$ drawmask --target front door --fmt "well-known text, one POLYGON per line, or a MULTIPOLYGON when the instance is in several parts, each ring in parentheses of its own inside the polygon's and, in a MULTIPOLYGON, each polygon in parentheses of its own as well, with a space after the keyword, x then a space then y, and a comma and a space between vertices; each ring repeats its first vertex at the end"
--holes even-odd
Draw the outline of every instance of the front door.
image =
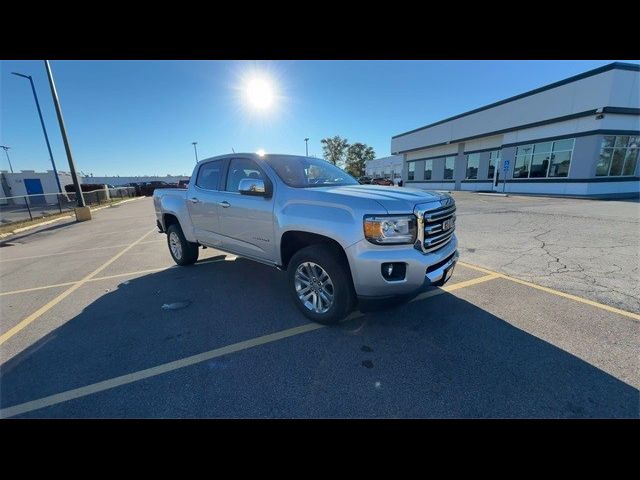
POLYGON ((45 195, 40 195, 44 193, 42 185, 40 179, 24 179, 24 184, 28 195, 33 195, 29 197, 30 205, 46 205, 45 195))
POLYGON ((219 203, 222 192, 220 190, 223 178, 223 160, 215 160, 201 165, 198 171, 194 185, 187 190, 187 205, 196 238, 204 244, 214 247, 222 245, 221 227, 219 215, 219 203))
POLYGON ((273 197, 269 198, 258 196, 243 195, 238 192, 239 183, 244 178, 262 178, 266 183, 268 179, 265 172, 258 165, 255 161, 247 158, 233 158, 229 164, 220 211, 220 220, 224 235, 223 243, 226 248, 241 255, 271 262, 276 258, 275 243, 274 238, 273 197))

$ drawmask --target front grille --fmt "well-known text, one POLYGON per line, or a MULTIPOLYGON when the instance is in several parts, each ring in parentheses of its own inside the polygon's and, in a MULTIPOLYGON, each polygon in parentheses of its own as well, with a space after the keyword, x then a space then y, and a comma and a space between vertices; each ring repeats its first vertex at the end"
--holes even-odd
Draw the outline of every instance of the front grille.
POLYGON ((423 246, 422 250, 426 253, 434 251, 446 245, 451 239, 455 230, 456 209, 455 204, 441 207, 425 212, 423 216, 424 231, 423 246))

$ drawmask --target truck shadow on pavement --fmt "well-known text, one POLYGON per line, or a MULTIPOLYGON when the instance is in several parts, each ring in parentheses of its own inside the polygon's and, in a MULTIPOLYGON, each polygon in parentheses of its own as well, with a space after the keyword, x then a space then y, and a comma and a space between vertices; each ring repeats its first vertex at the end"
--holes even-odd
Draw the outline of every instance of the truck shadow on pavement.
MULTIPOLYGON (((34 418, 205 417, 289 417, 532 418, 638 417, 638 390, 571 354, 521 330, 469 302, 447 293, 430 298, 366 314, 358 319, 262 345, 146 379, 21 415, 34 418)), ((308 323, 289 299, 285 273, 239 258, 183 268, 172 268, 119 283, 96 282, 83 286, 94 299, 81 312, 1 366, 0 405, 4 408, 116 377, 235 343, 308 323)))

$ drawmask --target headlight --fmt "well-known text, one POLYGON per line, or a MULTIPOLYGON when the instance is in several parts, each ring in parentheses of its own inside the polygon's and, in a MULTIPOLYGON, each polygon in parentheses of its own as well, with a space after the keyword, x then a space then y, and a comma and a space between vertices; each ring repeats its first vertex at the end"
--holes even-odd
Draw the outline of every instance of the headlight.
POLYGON ((416 238, 416 217, 413 215, 403 215, 399 216, 365 216, 364 221, 364 230, 365 238, 369 241, 376 244, 409 244, 414 242, 416 238))

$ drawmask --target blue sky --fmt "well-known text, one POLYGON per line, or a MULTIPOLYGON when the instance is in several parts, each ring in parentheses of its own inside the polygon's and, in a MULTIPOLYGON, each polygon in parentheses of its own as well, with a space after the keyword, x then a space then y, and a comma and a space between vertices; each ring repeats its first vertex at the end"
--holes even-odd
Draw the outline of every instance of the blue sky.
MULTIPOLYGON (((221 154, 262 149, 271 153, 304 154, 304 138, 309 137, 309 154, 322 155, 320 140, 327 136, 339 135, 372 145, 378 157, 390 155, 390 136, 610 63, 614 60, 578 61, 51 61, 71 145, 78 170, 96 175, 145 175, 190 174, 194 163, 193 141, 197 141, 200 159, 221 154), (273 108, 263 111, 252 110, 240 93, 246 79, 257 75, 271 80, 276 94, 273 108)), ((13 71, 33 75, 58 169, 69 170, 42 61, 2 61, 0 65, 0 144, 8 145, 14 170, 29 169, 41 171, 51 167, 28 80, 10 75, 13 71)), ((0 152, 0 169, 9 170, 4 152, 0 152)))

